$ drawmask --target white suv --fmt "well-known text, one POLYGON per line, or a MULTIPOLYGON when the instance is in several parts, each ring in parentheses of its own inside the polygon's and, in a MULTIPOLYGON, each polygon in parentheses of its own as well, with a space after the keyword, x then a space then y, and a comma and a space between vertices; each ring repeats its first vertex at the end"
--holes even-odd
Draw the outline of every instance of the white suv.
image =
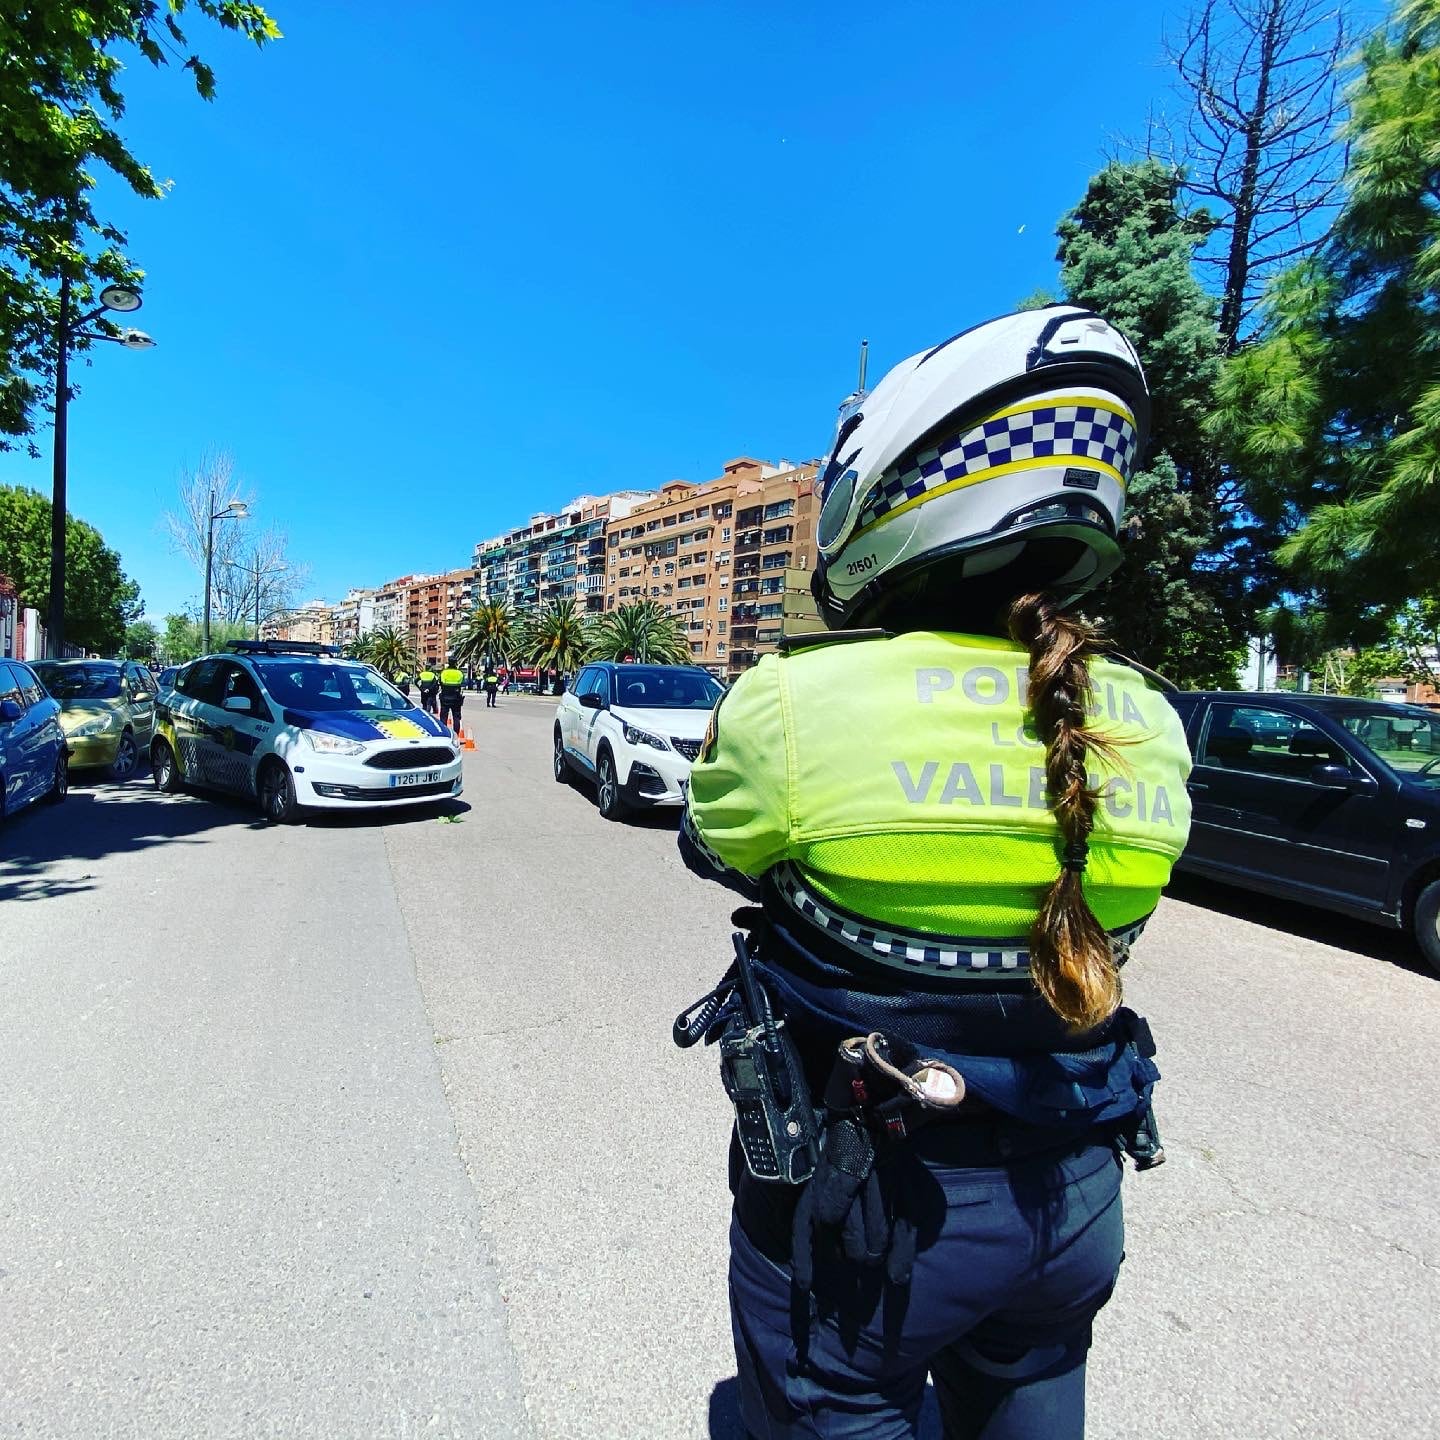
POLYGON ((601 662, 584 666, 557 708, 553 739, 554 778, 564 784, 577 772, 595 782, 601 815, 620 820, 631 808, 683 804, 692 762, 697 758, 714 708, 724 688, 704 670, 694 667, 601 662))

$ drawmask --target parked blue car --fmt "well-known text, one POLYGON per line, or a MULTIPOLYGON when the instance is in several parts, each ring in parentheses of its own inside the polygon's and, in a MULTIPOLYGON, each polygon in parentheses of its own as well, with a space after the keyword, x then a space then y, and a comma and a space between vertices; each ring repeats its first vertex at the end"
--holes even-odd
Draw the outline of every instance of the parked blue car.
POLYGON ((0 659, 0 821, 42 796, 57 804, 68 794, 68 749, 59 718, 61 706, 49 695, 33 671, 23 662, 0 659))

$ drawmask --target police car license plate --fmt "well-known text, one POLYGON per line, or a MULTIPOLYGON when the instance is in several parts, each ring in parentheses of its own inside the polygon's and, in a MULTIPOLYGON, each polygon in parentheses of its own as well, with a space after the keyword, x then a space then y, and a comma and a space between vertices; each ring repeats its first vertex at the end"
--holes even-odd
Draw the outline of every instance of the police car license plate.
POLYGON ((395 774, 390 775, 390 788, 396 788, 432 784, 440 779, 440 771, 424 771, 395 774))

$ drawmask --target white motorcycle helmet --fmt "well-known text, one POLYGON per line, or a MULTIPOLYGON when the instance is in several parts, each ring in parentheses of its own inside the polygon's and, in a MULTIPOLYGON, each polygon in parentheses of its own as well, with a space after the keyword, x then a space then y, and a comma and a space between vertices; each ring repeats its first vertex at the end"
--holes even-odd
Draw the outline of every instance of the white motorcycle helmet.
POLYGON ((812 585, 823 617, 832 628, 881 620, 899 596, 921 597, 921 612, 951 615, 1043 588, 1067 603, 1101 583, 1120 563, 1118 536, 1129 475, 1137 467, 1148 437, 1149 401, 1142 366, 1128 341, 1097 314, 1063 304, 991 320, 898 364, 870 391, 843 405, 836 440, 820 481, 819 555, 812 585))

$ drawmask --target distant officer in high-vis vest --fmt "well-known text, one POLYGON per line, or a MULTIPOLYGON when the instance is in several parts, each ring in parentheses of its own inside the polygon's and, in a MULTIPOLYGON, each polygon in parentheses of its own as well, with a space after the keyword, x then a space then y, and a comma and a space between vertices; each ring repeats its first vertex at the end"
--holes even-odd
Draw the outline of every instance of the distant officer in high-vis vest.
POLYGON ((421 707, 427 714, 437 714, 437 697, 439 686, 439 677, 431 662, 427 663, 417 676, 421 707))
POLYGON ((793 642, 743 675, 721 703, 691 780, 681 849, 691 867, 725 879, 760 902, 749 921, 756 972, 798 1054, 820 1118, 814 1172, 805 1184, 766 1183, 749 1147, 732 1145, 731 1301, 745 1423, 752 1437, 914 1435, 928 1378, 933 1379, 948 1436, 1006 1440, 1072 1440, 1083 1435, 1085 1368, 1092 1321, 1113 1289, 1122 1256, 1121 1152, 1143 1169, 1164 1159, 1149 1104, 1157 1073, 1148 1025, 1121 1004, 1121 968, 1187 841, 1189 758, 1181 724, 1154 676, 1111 655, 1071 606, 1115 570, 1126 481, 1145 461, 1149 405, 1142 369, 1128 341, 1093 313, 1063 305, 998 319, 900 363, 873 390, 847 403, 821 484, 815 595, 833 632, 793 642))
POLYGON ((452 726, 455 731, 459 732, 464 696, 463 692, 464 676, 463 671, 450 664, 439 673, 439 698, 441 723, 452 726))

